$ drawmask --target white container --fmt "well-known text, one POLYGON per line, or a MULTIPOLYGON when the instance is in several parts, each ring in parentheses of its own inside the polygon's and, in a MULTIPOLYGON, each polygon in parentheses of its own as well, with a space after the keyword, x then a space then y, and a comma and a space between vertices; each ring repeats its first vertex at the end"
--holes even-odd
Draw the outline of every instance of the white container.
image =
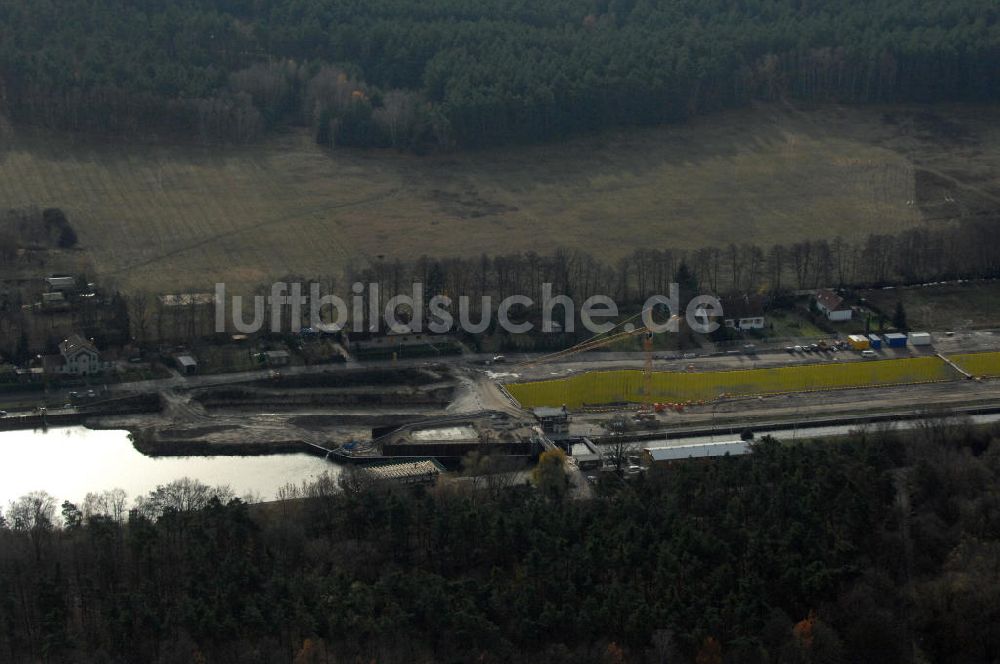
POLYGON ((911 346, 928 346, 932 345, 932 338, 930 333, 922 332, 914 332, 909 334, 908 341, 911 346))

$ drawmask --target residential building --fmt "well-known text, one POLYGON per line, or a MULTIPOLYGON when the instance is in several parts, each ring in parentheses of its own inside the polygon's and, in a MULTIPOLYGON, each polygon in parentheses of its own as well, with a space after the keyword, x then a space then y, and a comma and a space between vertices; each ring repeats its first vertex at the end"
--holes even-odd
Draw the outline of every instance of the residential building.
POLYGON ((853 312, 851 307, 845 304, 844 298, 839 295, 832 290, 828 289, 819 289, 814 296, 817 308, 832 322, 840 322, 852 320, 853 312))
POLYGON ((759 295, 736 295, 723 298, 721 302, 723 311, 722 315, 725 327, 741 331, 763 329, 766 325, 765 311, 766 297, 759 295))
POLYGON ((47 374, 86 375, 98 374, 111 367, 110 363, 102 360, 101 355, 92 341, 85 339, 76 333, 59 344, 59 355, 51 355, 43 358, 43 365, 47 374))

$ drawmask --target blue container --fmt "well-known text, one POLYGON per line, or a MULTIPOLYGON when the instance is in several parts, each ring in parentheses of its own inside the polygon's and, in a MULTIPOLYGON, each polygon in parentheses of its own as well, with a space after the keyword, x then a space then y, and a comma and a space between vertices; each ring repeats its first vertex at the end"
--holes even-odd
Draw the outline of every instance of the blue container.
POLYGON ((871 349, 876 350, 881 349, 882 345, 882 339, 877 335, 872 334, 868 336, 870 343, 871 349))
POLYGON ((894 333, 884 335, 885 342, 889 348, 905 348, 907 344, 907 338, 906 334, 894 333))

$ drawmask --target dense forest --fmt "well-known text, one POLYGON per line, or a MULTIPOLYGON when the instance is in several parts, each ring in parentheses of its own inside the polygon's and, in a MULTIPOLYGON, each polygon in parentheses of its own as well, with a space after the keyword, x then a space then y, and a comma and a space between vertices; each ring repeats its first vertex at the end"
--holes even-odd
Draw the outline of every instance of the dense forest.
POLYGON ((79 130, 122 133, 168 132, 203 140, 250 140, 269 128, 293 124, 311 126, 322 143, 417 148, 542 140, 619 125, 665 123, 759 99, 837 100, 842 102, 996 100, 1000 92, 1000 8, 991 0, 956 0, 945 4, 914 0, 547 0, 455 0, 144 0, 140 1, 0 0, 0 105, 14 119, 79 130))
POLYGON ((1000 430, 976 428, 943 414, 916 430, 862 429, 848 440, 786 445, 761 440, 749 456, 674 467, 628 484, 609 478, 591 500, 569 500, 562 493, 500 483, 455 482, 429 490, 392 490, 365 485, 350 474, 283 492, 295 500, 254 506, 189 481, 165 486, 138 500, 132 512, 122 491, 93 495, 80 507, 35 493, 8 506, 0 533, 0 656, 4 662, 379 662, 713 663, 988 662, 1000 658, 1000 430))

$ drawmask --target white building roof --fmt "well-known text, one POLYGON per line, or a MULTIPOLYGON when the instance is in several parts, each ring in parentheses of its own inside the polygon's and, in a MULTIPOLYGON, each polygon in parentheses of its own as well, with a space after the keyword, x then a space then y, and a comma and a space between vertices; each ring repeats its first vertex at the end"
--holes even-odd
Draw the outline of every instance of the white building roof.
POLYGON ((739 440, 722 442, 652 448, 647 449, 651 459, 655 462, 671 461, 692 458, 701 458, 725 456, 737 456, 749 453, 750 449, 750 442, 739 440))
POLYGON ((180 355, 182 356, 177 356, 176 360, 181 366, 186 368, 191 367, 197 367, 197 362, 192 356, 188 355, 180 355))

